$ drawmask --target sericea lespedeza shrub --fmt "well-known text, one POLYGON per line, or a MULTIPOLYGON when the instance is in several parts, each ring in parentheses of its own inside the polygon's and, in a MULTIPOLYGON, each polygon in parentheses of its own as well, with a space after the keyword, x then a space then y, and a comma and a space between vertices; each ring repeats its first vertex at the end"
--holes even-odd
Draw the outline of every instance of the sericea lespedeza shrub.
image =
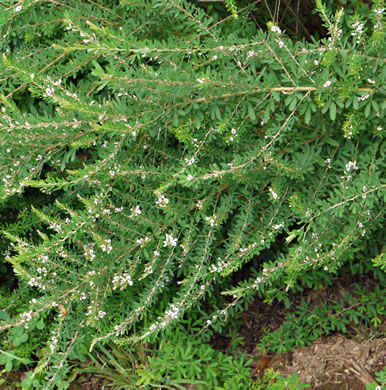
POLYGON ((49 323, 46 346, 36 372, 44 374, 43 388, 63 387, 62 379, 68 369, 67 360, 77 357, 97 343, 124 336, 131 342, 152 338, 216 291, 228 296, 228 303, 210 316, 208 324, 226 320, 228 311, 255 293, 290 289, 305 273, 321 269, 334 274, 359 250, 375 240, 384 221, 384 132, 385 87, 383 1, 375 1, 367 17, 353 16, 351 26, 342 26, 343 10, 333 13, 317 1, 317 7, 329 35, 320 41, 309 42, 290 40, 277 24, 269 22, 266 31, 258 30, 245 9, 232 8, 232 15, 221 21, 205 13, 196 3, 180 0, 67 1, 62 3, 26 0, 1 2, 0 13, 2 63, 0 67, 1 213, 17 203, 20 207, 18 218, 2 225, 2 240, 11 244, 4 254, 25 290, 38 292, 25 311, 0 324, 3 333, 17 326, 31 332, 38 320, 49 323), (229 288, 222 281, 279 240, 283 247, 278 255, 259 264, 253 275, 229 288))

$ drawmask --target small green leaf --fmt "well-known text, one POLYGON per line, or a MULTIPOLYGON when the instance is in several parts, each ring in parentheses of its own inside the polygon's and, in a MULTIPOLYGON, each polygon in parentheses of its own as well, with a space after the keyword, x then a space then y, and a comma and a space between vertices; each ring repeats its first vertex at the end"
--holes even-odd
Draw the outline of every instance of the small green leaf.
POLYGON ((215 114, 218 120, 221 120, 222 117, 221 112, 218 106, 216 104, 214 107, 215 114))
POLYGON ((178 125, 178 115, 175 111, 173 115, 173 121, 172 119, 173 126, 177 127, 178 125))
POLYGON ((40 330, 44 328, 45 326, 43 319, 41 319, 41 320, 37 322, 36 327, 36 328, 40 330))
POLYGON ((256 117, 255 112, 251 104, 248 101, 248 113, 250 117, 250 119, 254 121, 255 119, 256 121, 256 117))
POLYGON ((333 101, 330 105, 330 117, 333 122, 336 118, 336 106, 334 102, 333 101))
POLYGON ((371 106, 370 102, 369 104, 366 105, 364 112, 365 117, 368 118, 370 114, 371 106))
POLYGON ((13 364, 12 365, 12 360, 8 360, 5 366, 5 370, 9 372, 10 371, 12 370, 13 364))
POLYGON ((339 146, 339 143, 335 140, 331 138, 327 138, 325 141, 329 144, 335 147, 339 146))
POLYGON ((276 102, 280 102, 280 93, 276 91, 273 91, 272 94, 273 97, 276 102))
POLYGON ((376 101, 372 100, 371 103, 375 111, 378 112, 379 110, 379 106, 376 101))
POLYGON ((297 99, 295 95, 291 101, 290 106, 289 104, 289 108, 292 112, 295 108, 297 103, 297 99))
POLYGON ((305 122, 306 124, 310 123, 311 117, 311 110, 309 106, 308 106, 305 113, 305 122))

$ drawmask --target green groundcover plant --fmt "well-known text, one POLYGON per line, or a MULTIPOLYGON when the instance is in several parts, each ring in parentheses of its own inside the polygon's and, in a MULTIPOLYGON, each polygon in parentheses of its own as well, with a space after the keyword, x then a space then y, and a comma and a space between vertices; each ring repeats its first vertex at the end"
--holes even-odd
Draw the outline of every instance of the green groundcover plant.
POLYGON ((230 13, 223 20, 215 13, 207 13, 195 1, 175 0, 68 1, 6 0, 0 3, 1 58, 0 69, 0 204, 3 257, 17 276, 19 289, 29 296, 27 305, 4 307, 0 317, 1 338, 12 355, 12 338, 23 344, 39 329, 45 328, 46 338, 35 353, 39 362, 24 384, 38 388, 67 388, 68 360, 84 357, 97 343, 119 340, 129 343, 156 339, 158 333, 196 308, 209 297, 224 295, 223 305, 205 317, 205 326, 223 322, 257 293, 274 295, 288 291, 307 273, 321 270, 334 274, 360 250, 371 259, 380 253, 380 231, 385 219, 384 139, 385 81, 383 1, 375 1, 366 14, 349 14, 349 24, 342 25, 344 10, 332 10, 316 2, 329 37, 308 42, 291 40, 273 20, 262 32, 248 15, 254 4, 240 9, 235 1, 226 2, 230 13), (253 269, 232 285, 230 276, 253 260, 253 269), (273 247, 277 248, 269 259, 258 255, 273 247))

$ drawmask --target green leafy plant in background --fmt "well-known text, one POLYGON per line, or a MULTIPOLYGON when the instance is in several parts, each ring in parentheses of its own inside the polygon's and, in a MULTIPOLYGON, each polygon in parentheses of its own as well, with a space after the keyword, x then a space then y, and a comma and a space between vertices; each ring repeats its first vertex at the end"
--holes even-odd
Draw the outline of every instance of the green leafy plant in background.
POLYGON ((126 348, 113 345, 106 347, 98 347, 96 353, 89 355, 95 366, 91 365, 83 371, 99 374, 111 380, 111 385, 114 389, 125 388, 172 388, 185 389, 184 385, 190 384, 195 385, 197 389, 246 389, 253 385, 248 366, 251 360, 246 360, 244 355, 237 357, 228 356, 214 349, 208 344, 203 343, 200 337, 190 335, 180 328, 172 332, 166 332, 159 344, 149 349, 143 349, 137 348, 133 351, 126 351, 126 348))
POLYGON ((234 9, 238 18, 228 16, 221 21, 210 16, 199 5, 183 0, 123 1, 67 1, 63 3, 8 0, 0 5, 1 52, 0 83, 0 179, 1 225, 3 257, 18 279, 18 288, 35 297, 0 323, 3 341, 31 334, 42 319, 48 332, 36 366, 28 374, 23 386, 48 389, 69 387, 70 360, 82 359, 96 346, 125 339, 128 344, 155 341, 166 327, 173 326, 212 298, 222 296, 215 310, 206 312, 204 327, 223 326, 233 314, 244 309, 256 294, 283 297, 300 283, 304 274, 323 271, 335 274, 362 252, 367 263, 381 252, 379 233, 384 224, 384 130, 381 123, 385 107, 383 2, 378 0, 343 32, 343 10, 332 10, 316 2, 329 38, 307 42, 291 40, 273 19, 263 32, 250 17, 251 7, 234 9), (232 284, 232 276, 253 263, 253 270, 232 284), (18 214, 7 220, 5 211, 16 202, 18 214))
POLYGON ((208 344, 203 344, 200 337, 190 335, 181 327, 175 331, 167 331, 158 346, 136 347, 131 350, 124 346, 120 347, 114 344, 96 347, 94 353, 89 355, 91 361, 86 368, 77 370, 77 374, 92 373, 108 379, 110 381, 108 386, 115 390, 136 388, 147 389, 158 388, 185 389, 187 385, 193 385, 198 389, 229 389, 247 389, 256 390, 279 389, 292 389, 305 388, 310 386, 300 384, 296 372, 289 378, 281 377, 279 373, 271 369, 266 371, 263 378, 257 378, 255 382, 251 378, 248 366, 252 360, 245 360, 245 355, 233 356, 227 356, 220 352, 215 350, 208 344))
POLYGON ((277 382, 271 385, 268 385, 267 389, 270 390, 292 390, 305 388, 309 388, 311 386, 308 384, 301 384, 301 383, 296 372, 295 371, 291 377, 283 377, 279 375, 277 377, 277 382))
POLYGON ((260 339, 259 346, 260 349, 277 353, 293 351, 297 347, 307 346, 322 335, 326 335, 336 332, 347 334, 349 326, 351 333, 354 328, 359 334, 364 327, 376 335, 378 326, 380 325, 386 313, 385 310, 386 304, 384 287, 376 286, 375 292, 370 292, 357 286, 353 293, 356 295, 348 295, 333 304, 321 304, 309 309, 310 304, 306 302, 303 298, 301 304, 297 306, 295 311, 286 315, 283 323, 278 331, 265 330, 265 335, 260 339))
POLYGON ((386 368, 384 368, 383 371, 381 371, 376 373, 376 377, 377 383, 374 383, 366 385, 366 390, 382 390, 385 388, 386 384, 386 368))

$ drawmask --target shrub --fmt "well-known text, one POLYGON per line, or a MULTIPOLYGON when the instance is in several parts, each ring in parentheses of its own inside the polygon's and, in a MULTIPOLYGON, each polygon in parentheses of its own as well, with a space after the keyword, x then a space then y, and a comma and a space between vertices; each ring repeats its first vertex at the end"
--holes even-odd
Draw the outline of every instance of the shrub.
POLYGON ((334 274, 361 249, 381 245, 377 232, 384 223, 383 207, 385 183, 381 174, 384 161, 384 130, 379 120, 384 116, 384 35, 382 1, 375 1, 367 17, 353 15, 350 30, 341 33, 342 11, 334 13, 318 2, 318 8, 330 38, 311 42, 291 41, 276 23, 269 23, 267 31, 258 30, 249 17, 249 9, 237 10, 235 1, 226 4, 235 16, 222 20, 206 14, 202 8, 186 0, 88 1, 45 2, 24 0, 3 2, 0 9, 1 47, 1 114, 0 195, 3 211, 11 204, 25 205, 16 218, 3 223, 2 234, 12 245, 6 256, 24 289, 37 290, 40 295, 29 302, 29 309, 0 322, 0 330, 32 329, 34 322, 47 321, 48 336, 37 367, 26 379, 37 388, 68 387, 64 379, 69 367, 66 360, 83 357, 95 344, 127 336, 130 343, 155 338, 158 332, 181 318, 211 295, 222 293, 229 300, 209 317, 207 325, 224 321, 257 293, 274 295, 290 289, 307 273, 322 269, 334 274), (229 276, 253 260, 253 275, 229 288, 229 276), (258 257, 265 249, 278 248, 272 258, 258 257))

